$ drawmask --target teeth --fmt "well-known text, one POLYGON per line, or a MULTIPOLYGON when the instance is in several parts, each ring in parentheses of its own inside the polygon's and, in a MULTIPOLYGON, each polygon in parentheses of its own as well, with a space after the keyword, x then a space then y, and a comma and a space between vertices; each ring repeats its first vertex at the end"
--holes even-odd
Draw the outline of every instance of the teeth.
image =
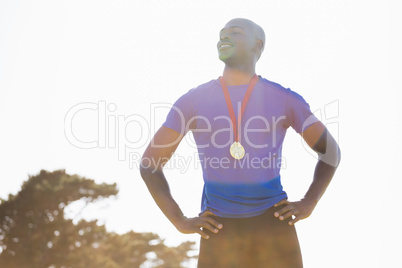
POLYGON ((219 47, 223 48, 228 47, 232 47, 229 45, 222 45, 219 47))

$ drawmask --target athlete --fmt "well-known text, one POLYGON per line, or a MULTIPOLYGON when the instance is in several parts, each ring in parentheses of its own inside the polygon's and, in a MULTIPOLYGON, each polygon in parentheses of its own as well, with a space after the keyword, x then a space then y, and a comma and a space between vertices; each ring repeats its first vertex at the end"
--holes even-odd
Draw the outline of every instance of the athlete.
POLYGON ((143 155, 141 163, 141 174, 153 198, 161 210, 176 228, 183 233, 199 233, 201 237, 198 267, 202 268, 207 267, 252 267, 297 268, 303 266, 300 247, 295 228, 295 223, 310 216, 328 186, 340 162, 340 151, 339 146, 323 124, 312 113, 307 102, 295 92, 256 74, 255 67, 264 49, 265 35, 261 27, 250 20, 239 18, 229 21, 220 32, 217 46, 219 57, 225 64, 222 76, 192 89, 178 99, 168 114, 166 120, 156 133, 143 155), (200 214, 196 217, 189 218, 185 216, 171 194, 163 169, 188 131, 192 131, 196 143, 203 174, 204 183, 200 214), (286 132, 290 126, 294 129, 318 155, 318 160, 310 186, 303 199, 291 203, 281 185, 280 176, 282 146, 286 132))

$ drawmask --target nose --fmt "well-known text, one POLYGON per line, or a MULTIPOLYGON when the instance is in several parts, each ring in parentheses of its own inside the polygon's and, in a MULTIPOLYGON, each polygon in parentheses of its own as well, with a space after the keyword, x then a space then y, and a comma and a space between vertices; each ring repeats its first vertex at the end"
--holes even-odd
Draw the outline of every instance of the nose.
POLYGON ((224 33, 220 36, 220 40, 225 40, 229 39, 229 35, 225 33, 224 33))

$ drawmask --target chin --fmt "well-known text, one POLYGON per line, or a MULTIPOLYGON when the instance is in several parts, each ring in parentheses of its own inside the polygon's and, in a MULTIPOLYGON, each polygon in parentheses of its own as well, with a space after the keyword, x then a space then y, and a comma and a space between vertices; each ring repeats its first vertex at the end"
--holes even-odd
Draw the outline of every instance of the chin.
POLYGON ((233 57, 227 57, 219 56, 219 58, 221 61, 225 63, 225 65, 231 67, 229 66, 234 66, 238 65, 238 61, 235 61, 237 60, 233 57))
POLYGON ((233 55, 230 55, 220 54, 219 57, 220 60, 227 64, 232 62, 234 60, 232 56, 233 55))

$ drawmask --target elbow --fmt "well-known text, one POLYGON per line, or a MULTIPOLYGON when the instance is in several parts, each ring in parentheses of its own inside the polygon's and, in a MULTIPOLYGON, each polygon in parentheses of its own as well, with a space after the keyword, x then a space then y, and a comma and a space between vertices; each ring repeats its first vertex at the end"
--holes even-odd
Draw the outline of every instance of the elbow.
POLYGON ((147 173, 147 168, 142 165, 140 165, 140 174, 144 181, 146 179, 147 175, 148 171, 147 173))
POLYGON ((341 151, 339 145, 337 147, 337 157, 338 155, 337 159, 338 157, 337 166, 335 167, 338 167, 340 163, 341 159, 341 151))
POLYGON ((152 165, 143 165, 143 161, 141 161, 140 168, 139 167, 141 178, 145 181, 156 175, 157 173, 161 173, 163 171, 159 169, 159 168, 152 165))
POLYGON ((140 174, 143 180, 145 180, 149 177, 150 173, 150 166, 148 165, 144 165, 144 155, 141 159, 140 164, 140 169, 139 167, 140 174))
POLYGON ((154 172, 152 168, 147 166, 145 166, 141 164, 140 167, 140 174, 142 178, 144 181, 148 179, 154 172))
POLYGON ((337 144, 336 146, 332 151, 333 153, 331 159, 331 163, 330 163, 335 169, 338 168, 339 165, 341 160, 341 151, 339 146, 337 144))
POLYGON ((339 166, 341 158, 341 152, 339 147, 337 144, 333 144, 334 146, 327 147, 325 151, 325 153, 321 153, 317 152, 318 156, 318 160, 327 164, 328 165, 329 165, 336 169, 339 166))

